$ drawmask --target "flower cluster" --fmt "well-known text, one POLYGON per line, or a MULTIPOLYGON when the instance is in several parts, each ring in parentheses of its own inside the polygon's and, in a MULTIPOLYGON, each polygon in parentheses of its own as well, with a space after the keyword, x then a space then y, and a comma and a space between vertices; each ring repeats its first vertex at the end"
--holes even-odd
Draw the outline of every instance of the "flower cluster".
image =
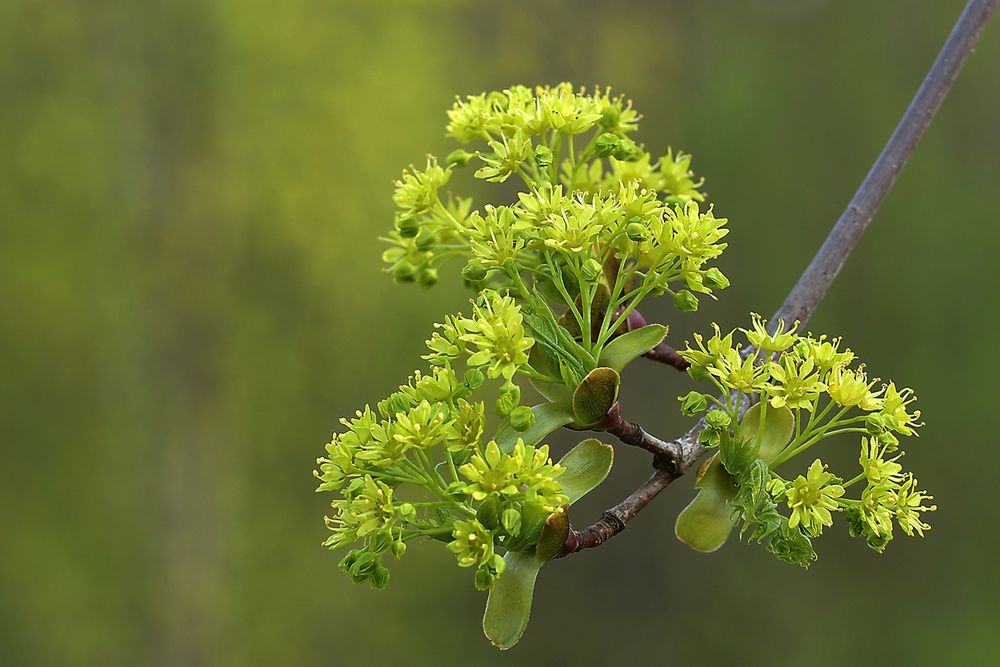
POLYGON ((462 567, 476 566, 476 586, 488 590, 505 566, 496 548, 519 549, 533 547, 541 523, 567 501, 557 480, 564 469, 550 460, 548 448, 517 441, 510 452, 502 451, 495 440, 484 441, 485 405, 472 397, 489 378, 503 378, 498 408, 514 428, 528 428, 535 417, 530 409, 519 406, 520 389, 510 380, 525 363, 533 341, 524 335, 521 311, 511 298, 490 291, 473 305, 473 317, 449 317, 428 342, 432 365, 429 373, 415 372, 410 381, 378 404, 375 410, 368 406, 341 422, 344 428, 326 445, 326 456, 317 459, 319 491, 336 493, 332 514, 326 521, 332 533, 325 544, 334 550, 360 542, 362 548, 351 550, 340 565, 356 582, 366 581, 378 589, 388 582, 388 571, 380 560, 386 552, 401 558, 410 539, 429 538, 447 541, 462 567), (453 367, 463 355, 467 369, 460 378, 453 367))
POLYGON ((630 102, 604 88, 589 91, 564 84, 532 88, 521 86, 457 100, 448 114, 447 134, 462 143, 476 143, 478 151, 455 150, 442 164, 430 157, 424 170, 409 169, 396 184, 397 223, 386 239, 392 246, 383 256, 395 280, 430 285, 437 281, 439 265, 453 257, 465 263, 461 273, 468 286, 504 291, 532 309, 557 308, 565 310, 584 346, 596 354, 620 329, 631 311, 648 295, 670 294, 680 311, 696 310, 698 296, 726 288, 730 282, 713 263, 726 249, 727 219, 716 217, 700 189, 703 182, 691 172, 691 155, 671 150, 656 160, 631 138, 640 117, 630 102), (474 161, 480 164, 473 176, 491 182, 519 181, 523 187, 514 200, 487 204, 475 211, 470 200, 440 194, 453 172, 474 161))
POLYGON ((871 547, 880 552, 892 538, 895 525, 907 536, 921 535, 930 528, 921 516, 935 509, 910 472, 906 474, 898 461, 902 455, 900 438, 913 435, 920 425, 920 411, 913 409, 914 393, 869 376, 850 349, 843 348, 841 340, 803 335, 779 322, 773 328, 754 313, 751 327, 723 334, 716 325, 710 338, 694 335, 694 343, 680 353, 691 365, 688 372, 694 379, 711 381, 723 398, 694 391, 680 398, 682 411, 692 415, 709 409, 701 442, 706 448, 721 445, 721 460, 736 487, 731 504, 749 525, 764 515, 751 529, 759 540, 765 533, 775 554, 804 565, 814 556, 807 538, 816 538, 832 523, 835 512, 844 512, 852 535, 864 536, 871 547), (828 438, 854 433, 860 438, 860 474, 847 481, 831 473, 820 459, 815 459, 805 473, 788 480, 779 473, 783 464, 828 438), (739 405, 753 393, 759 396, 760 435, 735 429, 740 417, 739 405), (768 417, 774 425, 786 422, 788 430, 766 453, 762 447, 768 417), (859 499, 847 497, 848 489, 863 483, 859 499), (787 518, 772 511, 777 503, 784 503, 789 513, 787 518), (770 528, 761 527, 760 521, 776 521, 770 528))

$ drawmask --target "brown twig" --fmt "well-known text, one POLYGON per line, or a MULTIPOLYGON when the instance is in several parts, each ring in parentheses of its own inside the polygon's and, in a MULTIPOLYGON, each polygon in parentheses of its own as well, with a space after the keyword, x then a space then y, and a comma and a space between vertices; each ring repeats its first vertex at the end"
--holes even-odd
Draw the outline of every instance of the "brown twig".
MULTIPOLYGON (((985 25, 1000 0, 969 0, 942 49, 897 127, 852 199, 808 267, 771 320, 772 327, 779 319, 790 322, 798 319, 803 326, 811 316, 870 222, 946 96, 985 25)), ((692 430, 667 445, 675 454, 674 469, 657 471, 622 502, 604 513, 601 520, 583 531, 570 529, 562 555, 597 546, 623 530, 631 519, 674 479, 684 473, 703 452, 697 439, 704 425, 700 422, 692 430)))

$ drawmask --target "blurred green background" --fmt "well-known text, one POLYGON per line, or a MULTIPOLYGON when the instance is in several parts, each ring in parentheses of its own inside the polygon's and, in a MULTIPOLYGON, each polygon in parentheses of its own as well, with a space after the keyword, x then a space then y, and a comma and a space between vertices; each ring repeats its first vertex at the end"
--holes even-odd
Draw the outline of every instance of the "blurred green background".
MULTIPOLYGON (((962 0, 675 2, 332 2, 328 0, 119 2, 17 1, 0 4, 0 388, 3 461, 0 467, 0 663, 7 665, 282 665, 625 664, 995 664, 1000 661, 996 512, 991 502, 1000 456, 993 427, 997 374, 1000 126, 1000 26, 991 25, 916 154, 813 321, 810 328, 843 335, 875 373, 917 388, 927 425, 905 458, 940 504, 926 541, 899 538, 882 558, 838 530, 821 541, 821 559, 807 573, 779 563, 761 549, 734 542, 713 556, 696 555, 673 538, 672 520, 691 495, 691 480, 680 480, 611 544, 545 568, 527 636, 510 654, 495 653, 478 627, 484 599, 447 551, 431 544, 410 550, 381 594, 352 584, 321 545, 327 498, 313 494, 312 463, 341 416, 386 394, 414 368, 432 321, 461 308, 469 296, 449 281, 430 291, 394 286, 381 271, 379 234, 392 223, 391 182, 406 164, 452 150, 442 131, 452 97, 519 83, 612 84, 646 114, 639 136, 656 153, 669 145, 692 152, 718 214, 731 218, 731 247, 720 263, 734 287, 692 317, 653 307, 646 316, 668 318, 675 345, 713 320, 728 328, 746 323, 749 310, 770 314, 784 297, 882 147, 962 7, 962 0)), ((638 363, 626 375, 627 410, 663 437, 687 428, 674 399, 688 387, 686 376, 638 363)), ((610 482, 581 506, 582 524, 646 476, 647 457, 622 450, 610 482)), ((483 191, 465 174, 452 185, 483 191)))

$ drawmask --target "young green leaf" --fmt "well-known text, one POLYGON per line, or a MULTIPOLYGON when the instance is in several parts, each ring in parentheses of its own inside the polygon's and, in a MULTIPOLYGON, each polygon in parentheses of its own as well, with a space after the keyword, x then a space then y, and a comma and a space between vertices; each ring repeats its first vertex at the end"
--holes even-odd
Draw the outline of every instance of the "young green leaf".
POLYGON ((538 572, 544 562, 538 558, 534 552, 508 552, 504 557, 505 567, 502 573, 497 579, 489 593, 483 620, 484 633, 496 647, 502 650, 509 649, 518 642, 527 626, 530 614, 534 586, 538 572))
POLYGON ((651 324, 629 332, 614 339, 604 348, 599 359, 599 365, 611 368, 619 372, 630 362, 648 352, 662 341, 668 330, 666 326, 658 324, 651 324))
POLYGON ((762 403, 758 403, 748 410, 740 424, 737 434, 737 440, 749 441, 754 443, 757 451, 757 456, 766 463, 770 463, 781 452, 791 439, 794 429, 794 414, 786 407, 777 408, 762 403), (760 430, 760 422, 763 414, 764 428, 760 430))
POLYGON ((706 463, 705 472, 697 481, 698 493, 688 506, 679 514, 675 524, 675 535, 682 541, 698 551, 705 552, 712 552, 720 548, 727 540, 737 522, 731 503, 736 494, 736 487, 727 471, 721 464, 720 458, 716 456, 706 463))
POLYGON ((606 478, 612 468, 614 456, 614 448, 595 439, 587 439, 577 445, 563 456, 558 463, 567 470, 559 477, 559 483, 563 494, 568 497, 568 501, 571 505, 602 483, 606 478))

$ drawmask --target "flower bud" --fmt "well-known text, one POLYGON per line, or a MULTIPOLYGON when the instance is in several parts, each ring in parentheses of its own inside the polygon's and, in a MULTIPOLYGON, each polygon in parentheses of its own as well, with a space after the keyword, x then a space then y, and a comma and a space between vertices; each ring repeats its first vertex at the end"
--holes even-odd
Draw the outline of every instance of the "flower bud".
POLYGON ((369 578, 369 584, 373 589, 378 590, 384 589, 388 583, 390 575, 389 571, 385 566, 380 563, 376 562, 369 578))
POLYGON ((727 288, 731 285, 728 279, 718 268, 712 267, 705 272, 702 277, 704 286, 712 290, 719 290, 727 288))
POLYGON ((865 427, 868 433, 872 435, 878 435, 886 431, 886 424, 883 415, 877 414, 869 414, 865 421, 865 427))
POLYGON ((675 307, 682 312, 693 312, 698 310, 698 299, 688 290, 682 290, 673 296, 675 307))
POLYGON ((412 216, 407 216, 405 217, 398 217, 396 220, 396 228, 402 238, 411 238, 417 235, 420 225, 418 219, 412 216))
POLYGON ((432 286, 438 282, 438 273, 436 269, 428 267, 420 271, 418 278, 419 285, 426 288, 432 286))
POLYGON ((689 376, 696 381, 703 381, 709 379, 710 375, 707 367, 702 364, 692 364, 687 371, 689 376))
POLYGON ((721 430, 728 427, 731 422, 731 416, 722 410, 711 410, 705 417, 707 425, 712 429, 717 430, 721 430))
POLYGON ((615 107, 610 105, 602 109, 599 124, 603 127, 608 128, 615 127, 618 123, 620 119, 620 111, 615 107))
POLYGON ((449 166, 465 167, 471 159, 476 155, 461 149, 456 149, 447 156, 445 162, 449 166))
POLYGON ((393 539, 391 532, 388 528, 382 528, 371 536, 369 543, 369 549, 375 553, 381 553, 389 549, 393 543, 393 539))
POLYGON ((503 417, 508 416, 520 404, 520 389, 517 385, 511 384, 502 389, 496 403, 496 415, 503 417))
POLYGON ((536 163, 540 168, 545 169, 549 168, 552 164, 553 160, 553 153, 547 146, 540 144, 534 149, 534 158, 536 163))
POLYGON ((477 569, 474 582, 477 590, 483 591, 487 591, 491 589, 496 579, 496 575, 493 571, 486 567, 481 566, 477 569))
POLYGON ((520 406, 511 411, 510 416, 510 424, 513 429, 518 432, 524 432, 534 424, 535 420, 535 414, 528 406, 520 406))
POLYGON ((398 540, 392 543, 391 550, 393 555, 397 560, 401 558, 404 554, 406 550, 407 546, 402 540, 398 540))
POLYGON ((467 369, 464 375, 464 384, 474 391, 480 387, 485 382, 485 377, 482 371, 477 368, 467 369))
POLYGON ((477 511, 476 519, 488 530, 495 530, 500 524, 500 501, 496 496, 491 494, 482 501, 477 511))
POLYGON ((410 503, 402 503, 397 507, 397 512, 401 520, 406 521, 412 521, 416 516, 416 508, 410 503))
POLYGON ((487 277, 489 270, 481 264, 475 261, 470 261, 462 270, 462 276, 467 280, 474 283, 484 280, 487 277))
POLYGON ((520 511, 513 508, 508 508, 501 513, 501 524, 504 530, 510 535, 515 536, 519 534, 522 520, 520 511))
POLYGON ((602 275, 602 266, 600 262, 594 258, 590 258, 582 263, 581 270, 584 277, 589 281, 593 281, 602 275))
POLYGON ((416 279, 416 269, 410 262, 403 261, 396 264, 392 272, 394 280, 400 283, 413 283, 416 279))
POLYGON ((681 410, 684 415, 689 416, 693 416, 707 410, 708 404, 706 397, 698 391, 691 391, 686 395, 677 398, 681 403, 681 410))
POLYGON ((599 135, 595 142, 595 151, 599 156, 606 157, 614 154, 618 147, 621 140, 618 136, 612 133, 606 133, 599 135))
POLYGON ((614 151, 613 155, 616 159, 624 161, 636 161, 642 156, 642 152, 634 141, 627 138, 623 138, 619 142, 614 151))
POLYGON ((647 227, 639 216, 632 216, 629 220, 625 227, 625 232, 628 239, 635 243, 642 243, 649 239, 649 231, 647 227))
POLYGON ((422 251, 426 251, 433 247, 436 239, 434 232, 428 229, 424 229, 419 232, 414 239, 414 243, 417 249, 422 251))

